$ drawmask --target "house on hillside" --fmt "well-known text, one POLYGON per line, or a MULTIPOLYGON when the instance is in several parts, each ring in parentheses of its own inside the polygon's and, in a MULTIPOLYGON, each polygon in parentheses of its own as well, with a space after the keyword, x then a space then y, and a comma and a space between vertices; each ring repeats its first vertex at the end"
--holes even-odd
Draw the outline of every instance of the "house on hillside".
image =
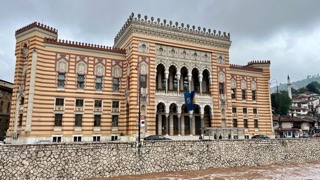
POLYGON ((319 100, 320 96, 316 94, 311 94, 305 93, 300 95, 296 98, 292 99, 292 109, 295 117, 296 116, 304 116, 308 114, 313 114, 319 104, 320 101, 319 100))
POLYGON ((316 130, 317 125, 316 120, 311 117, 307 116, 301 117, 296 116, 292 116, 286 115, 288 116, 281 116, 280 118, 276 116, 273 116, 273 125, 275 132, 275 136, 278 137, 285 138, 283 137, 291 138, 295 138, 303 136, 305 134, 314 134, 316 130))

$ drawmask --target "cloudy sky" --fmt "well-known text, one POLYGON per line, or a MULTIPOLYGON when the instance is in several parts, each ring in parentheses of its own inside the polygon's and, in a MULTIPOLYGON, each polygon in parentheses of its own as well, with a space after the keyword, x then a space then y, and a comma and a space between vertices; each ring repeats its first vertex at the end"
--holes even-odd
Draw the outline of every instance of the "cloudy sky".
POLYGON ((304 79, 307 75, 320 74, 320 1, 316 0, 229 0, 225 1, 211 0, 186 0, 182 1, 162 0, 155 1, 147 0, 59 0, 8 0, 1 2, 0 11, 0 79, 13 82, 14 78, 15 58, 14 54, 15 42, 14 34, 16 30, 35 21, 41 22, 59 30, 58 35, 60 39, 70 40, 105 45, 112 46, 114 38, 123 24, 132 12, 150 17, 159 18, 192 25, 223 31, 230 32, 232 43, 230 50, 231 64, 245 65, 250 60, 271 60, 271 78, 276 80, 280 83, 285 83, 288 74, 293 81, 304 79))

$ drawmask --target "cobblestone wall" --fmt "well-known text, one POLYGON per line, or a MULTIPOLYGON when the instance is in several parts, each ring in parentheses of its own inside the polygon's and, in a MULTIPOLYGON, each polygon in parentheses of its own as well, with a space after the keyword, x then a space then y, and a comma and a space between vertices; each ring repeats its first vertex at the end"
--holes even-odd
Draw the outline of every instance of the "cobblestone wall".
POLYGON ((223 167, 246 166, 268 165, 274 163, 286 163, 312 161, 320 159, 320 139, 298 139, 294 140, 256 140, 222 141, 181 141, 159 142, 148 142, 138 149, 134 143, 102 143, 52 144, 30 145, 6 145, 0 146, 0 175, 1 179, 76 179, 80 179, 92 177, 105 177, 166 171, 193 170, 197 170, 212 167, 223 167))

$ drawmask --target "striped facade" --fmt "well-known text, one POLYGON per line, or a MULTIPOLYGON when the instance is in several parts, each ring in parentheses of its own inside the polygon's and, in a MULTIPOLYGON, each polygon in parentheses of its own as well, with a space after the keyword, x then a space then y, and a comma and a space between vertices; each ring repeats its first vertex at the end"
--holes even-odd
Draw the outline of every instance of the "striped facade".
POLYGON ((57 141, 68 142, 77 141, 136 140, 138 127, 137 123, 140 113, 142 137, 154 134, 161 134, 176 138, 182 137, 186 138, 210 132, 206 129, 221 128, 230 129, 243 128, 242 137, 260 133, 273 136, 269 90, 270 68, 270 61, 253 61, 243 66, 230 64, 229 51, 231 43, 229 34, 198 28, 169 23, 165 21, 136 17, 131 15, 116 37, 114 47, 110 47, 62 40, 58 40, 58 31, 52 28, 38 23, 33 23, 16 31, 16 64, 10 120, 10 125, 7 135, 13 137, 13 142, 28 143, 35 143, 41 141, 57 141), (196 92, 196 109, 188 113, 185 106, 183 94, 186 89, 196 92))

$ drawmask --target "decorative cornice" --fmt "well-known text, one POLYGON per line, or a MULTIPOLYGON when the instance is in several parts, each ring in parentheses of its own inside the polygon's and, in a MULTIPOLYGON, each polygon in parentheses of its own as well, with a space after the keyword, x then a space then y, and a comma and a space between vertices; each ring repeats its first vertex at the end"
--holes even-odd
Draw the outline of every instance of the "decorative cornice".
POLYGON ((16 36, 24 32, 33 28, 37 28, 36 27, 49 32, 57 35, 58 34, 58 30, 49 26, 43 24, 38 22, 34 22, 22 28, 18 29, 15 33, 16 36))
POLYGON ((170 20, 168 24, 165 18, 162 23, 158 17, 156 22, 152 16, 149 21, 147 16, 144 16, 144 19, 142 19, 140 14, 135 18, 133 12, 129 17, 124 25, 116 36, 114 41, 115 47, 121 47, 125 42, 130 35, 134 33, 148 35, 170 39, 175 39, 179 41, 194 43, 228 49, 231 44, 230 37, 230 33, 226 34, 228 33, 218 31, 204 28, 203 27, 202 31, 200 26, 197 30, 195 26, 192 26, 192 29, 189 24, 185 28, 184 23, 179 24, 177 21, 174 25, 170 20))
POLYGON ((82 48, 92 50, 96 50, 110 52, 124 54, 126 54, 126 50, 125 49, 117 48, 106 46, 98 45, 94 44, 90 44, 81 42, 70 41, 66 40, 59 40, 52 38, 44 38, 44 43, 59 45, 64 46, 74 47, 78 48, 82 48))

